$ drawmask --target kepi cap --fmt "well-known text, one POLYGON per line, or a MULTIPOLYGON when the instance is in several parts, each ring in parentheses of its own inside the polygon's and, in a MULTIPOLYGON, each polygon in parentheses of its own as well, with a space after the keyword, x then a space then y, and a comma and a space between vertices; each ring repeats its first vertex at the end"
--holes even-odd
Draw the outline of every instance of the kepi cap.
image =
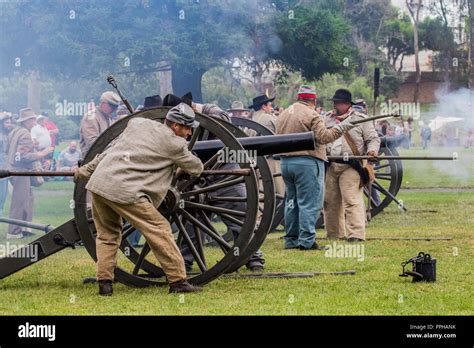
POLYGON ((167 114, 166 117, 167 120, 186 126, 193 128, 199 127, 199 122, 195 120, 195 114, 192 108, 188 105, 183 102, 172 108, 167 114))
POLYGON ((108 92, 105 92, 101 95, 100 100, 101 102, 105 102, 115 106, 118 106, 121 102, 119 95, 114 92, 110 91, 106 91, 108 92))

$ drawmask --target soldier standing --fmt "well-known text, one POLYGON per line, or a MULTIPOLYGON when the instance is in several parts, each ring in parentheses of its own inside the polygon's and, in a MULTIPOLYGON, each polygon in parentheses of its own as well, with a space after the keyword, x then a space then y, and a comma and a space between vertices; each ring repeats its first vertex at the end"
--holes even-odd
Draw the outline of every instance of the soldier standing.
MULTIPOLYGON (((361 176, 365 163, 353 160, 346 163, 331 163, 326 174, 324 204, 324 220, 328 238, 346 238, 350 242, 365 241, 365 229, 366 217, 363 198, 363 186, 361 176)), ((341 138, 327 145, 327 151, 331 156, 360 155, 377 156, 380 145, 380 139, 372 122, 365 122, 358 127, 349 131, 341 138)), ((359 120, 367 117, 367 115, 353 109, 352 94, 346 89, 338 89, 332 99, 334 110, 326 115, 326 125, 335 127, 345 122, 359 120)))
MULTIPOLYGON (((7 169, 6 151, 8 143, 8 135, 13 128, 12 117, 11 113, 6 112, 2 112, 0 115, 0 169, 7 169)), ((5 179, 0 179, 0 216, 3 216, 4 204, 6 200, 8 192, 8 178, 3 178, 5 179)))
MULTIPOLYGON (((276 126, 278 118, 273 113, 272 101, 276 98, 270 98, 265 95, 261 95, 253 99, 253 104, 249 107, 254 109, 256 111, 253 115, 252 120, 264 126, 269 129, 274 133, 276 133, 276 126)), ((277 173, 281 173, 280 161, 276 159, 272 156, 268 156, 267 158, 270 169, 273 174, 277 173)), ((285 195, 285 185, 282 177, 274 177, 275 189, 276 193, 282 197, 285 195)), ((247 132, 249 136, 256 136, 257 134, 254 130, 250 130, 247 132)))
POLYGON ((231 109, 227 110, 229 114, 231 117, 244 118, 249 118, 250 112, 250 110, 245 108, 244 107, 243 102, 237 100, 231 103, 231 109))
POLYGON ((343 122, 331 129, 327 129, 324 120, 316 111, 316 92, 312 87, 303 85, 298 92, 298 101, 290 106, 278 117, 277 126, 277 134, 288 134, 313 131, 317 149, 281 154, 281 160, 282 174, 286 188, 285 211, 285 249, 316 250, 324 250, 315 241, 316 234, 315 229, 316 222, 320 215, 323 201, 324 175, 324 162, 327 158, 324 144, 330 143, 338 138, 345 132, 355 127, 348 121, 343 122))
MULTIPOLYGON (((35 153, 33 141, 30 134, 31 129, 35 126, 37 116, 31 108, 23 108, 20 112, 17 122, 19 126, 11 131, 8 136, 7 155, 7 159, 9 170, 14 171, 20 171, 31 170, 34 168, 33 163, 47 157, 54 149, 51 147, 35 153)), ((31 222, 32 220, 34 198, 31 188, 31 178, 18 176, 10 179, 13 186, 12 197, 9 218, 31 222)), ((25 236, 32 235, 32 232, 22 231, 21 226, 9 225, 7 235, 7 239, 19 239, 25 236)))
POLYGON ((108 91, 101 94, 99 105, 88 111, 83 117, 80 128, 80 147, 82 155, 85 156, 87 152, 96 139, 113 123, 112 116, 117 109, 120 103, 120 98, 115 92, 108 91))
MULTIPOLYGON (((276 125, 277 117, 271 112, 273 111, 272 102, 275 98, 270 98, 265 95, 261 95, 253 98, 253 104, 248 107, 251 108, 255 110, 255 111, 252 117, 252 120, 261 124, 269 129, 275 133, 276 131, 276 125)), ((256 133, 248 134, 255 137, 256 133)))

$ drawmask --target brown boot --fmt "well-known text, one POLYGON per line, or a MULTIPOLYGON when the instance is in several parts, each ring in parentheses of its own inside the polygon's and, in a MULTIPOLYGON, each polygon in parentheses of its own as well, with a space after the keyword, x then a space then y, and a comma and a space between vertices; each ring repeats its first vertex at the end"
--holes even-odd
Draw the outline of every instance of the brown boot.
POLYGON ((112 296, 113 291, 112 282, 111 280, 100 280, 98 281, 99 287, 99 295, 104 296, 112 296))
POLYGON ((169 286, 170 286, 169 293, 183 293, 194 292, 198 292, 203 291, 201 287, 194 286, 185 280, 180 282, 170 283, 169 286))

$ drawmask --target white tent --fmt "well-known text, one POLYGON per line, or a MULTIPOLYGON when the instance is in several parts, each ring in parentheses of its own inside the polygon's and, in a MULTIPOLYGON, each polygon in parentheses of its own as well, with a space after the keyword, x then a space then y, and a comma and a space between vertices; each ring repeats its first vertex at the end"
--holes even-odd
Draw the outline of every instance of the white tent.
POLYGON ((464 118, 454 117, 447 117, 437 116, 437 117, 430 121, 429 126, 433 132, 439 131, 440 130, 446 125, 450 124, 450 125, 457 122, 464 121, 464 118))

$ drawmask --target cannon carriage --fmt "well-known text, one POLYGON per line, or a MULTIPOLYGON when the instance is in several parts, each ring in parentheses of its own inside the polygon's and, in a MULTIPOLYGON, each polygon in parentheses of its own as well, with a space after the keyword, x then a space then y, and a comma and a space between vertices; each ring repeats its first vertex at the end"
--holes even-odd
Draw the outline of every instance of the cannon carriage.
MULTIPOLYGON (((315 148, 312 132, 290 135, 249 137, 237 127, 227 122, 216 120, 196 112, 196 119, 200 124, 189 141, 189 148, 203 161, 205 170, 217 174, 210 181, 207 176, 193 177, 175 177, 165 199, 158 209, 175 226, 177 246, 187 245, 196 263, 194 270, 189 275, 189 281, 194 284, 206 284, 224 273, 235 271, 245 264, 263 242, 272 225, 275 206, 275 197, 272 174, 269 169, 265 156, 275 153, 315 148), (245 196, 237 197, 215 195, 220 190, 241 184, 245 190, 245 196), (221 221, 231 221, 240 227, 240 233, 232 238, 223 238, 226 232, 221 221), (243 203, 245 210, 223 208, 218 204, 222 201, 243 203), (229 163, 239 166, 237 170, 219 171, 229 163), (224 155, 232 152, 239 155, 226 159, 224 155), (251 158, 247 153, 257 153, 257 159, 251 158), (259 192, 259 179, 263 183, 259 192), (261 216, 257 226, 257 215, 261 216)), ((74 218, 22 248, 37 248, 38 259, 33 260, 12 254, 0 260, 0 280, 57 252, 82 242, 92 259, 96 261, 95 237, 96 231, 86 197, 85 181, 80 180, 74 186, 74 218)), ((136 230, 125 220, 120 248, 121 252, 115 274, 116 281, 135 287, 162 286, 167 284, 163 271, 152 257, 147 242, 140 248, 133 247, 126 238, 136 230)), ((123 131, 131 118, 142 117, 163 122, 169 108, 160 107, 137 112, 116 122, 99 137, 85 156, 85 164, 107 148, 123 131)))

